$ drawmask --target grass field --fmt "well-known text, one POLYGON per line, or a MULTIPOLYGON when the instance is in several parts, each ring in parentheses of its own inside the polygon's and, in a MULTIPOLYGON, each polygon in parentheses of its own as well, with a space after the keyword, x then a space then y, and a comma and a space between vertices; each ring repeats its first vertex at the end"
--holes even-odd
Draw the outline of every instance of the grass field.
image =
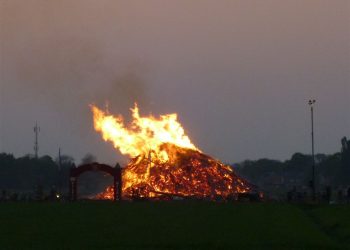
POLYGON ((143 202, 127 203, 80 202, 76 203, 0 203, 0 249, 175 249, 350 249, 350 206, 343 205, 331 206, 301 206, 284 204, 252 203, 237 204, 233 203, 177 202, 143 202))

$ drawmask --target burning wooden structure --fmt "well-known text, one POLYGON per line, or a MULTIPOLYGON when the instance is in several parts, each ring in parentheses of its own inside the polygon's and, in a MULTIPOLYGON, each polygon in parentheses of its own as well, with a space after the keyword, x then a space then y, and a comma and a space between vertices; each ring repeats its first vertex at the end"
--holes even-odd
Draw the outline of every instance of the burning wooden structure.
MULTIPOLYGON (((242 193, 248 193, 254 190, 254 186, 235 174, 231 167, 203 153, 192 143, 179 122, 176 114, 163 115, 158 118, 151 116, 141 117, 137 106, 132 109, 133 119, 129 126, 125 126, 122 116, 114 116, 101 110, 95 106, 92 106, 95 130, 101 133, 104 140, 112 142, 114 147, 131 158, 130 163, 122 170, 122 196, 126 199, 166 199, 170 197, 192 197, 198 199, 233 199, 242 193)), ((100 198, 108 198, 113 190, 110 186, 105 192, 99 195, 100 198)))

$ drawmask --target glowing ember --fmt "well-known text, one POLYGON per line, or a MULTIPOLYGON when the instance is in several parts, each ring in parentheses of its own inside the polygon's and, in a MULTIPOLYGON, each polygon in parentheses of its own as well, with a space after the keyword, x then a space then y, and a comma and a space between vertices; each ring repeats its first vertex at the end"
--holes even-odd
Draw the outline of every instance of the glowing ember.
MULTIPOLYGON (((202 153, 197 147, 193 145, 179 122, 176 114, 162 115, 159 119, 152 116, 140 117, 137 105, 131 110, 133 119, 130 126, 126 127, 121 116, 115 117, 101 110, 95 106, 91 106, 94 117, 94 124, 95 130, 101 133, 104 140, 112 142, 115 148, 131 157, 131 161, 123 170, 122 178, 123 184, 123 198, 165 198, 171 196, 189 197, 214 199, 219 198, 226 199, 251 190, 251 185, 234 173, 230 167, 202 153)), ((97 198, 103 198, 107 199, 113 197, 113 188, 109 187, 104 193, 98 195, 97 198)))
POLYGON ((114 190, 113 186, 109 186, 109 188, 108 186, 104 192, 99 194, 94 197, 94 199, 99 200, 113 200, 114 196, 114 190))

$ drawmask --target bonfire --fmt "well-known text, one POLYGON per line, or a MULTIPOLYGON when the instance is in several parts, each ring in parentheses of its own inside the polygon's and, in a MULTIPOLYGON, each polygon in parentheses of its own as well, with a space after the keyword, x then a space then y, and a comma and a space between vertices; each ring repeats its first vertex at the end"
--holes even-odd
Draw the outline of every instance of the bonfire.
MULTIPOLYGON (((177 197, 203 199, 231 199, 242 193, 250 192, 253 186, 243 179, 236 175, 231 166, 226 165, 215 159, 201 152, 191 141, 177 119, 177 114, 171 114, 163 115, 158 118, 153 116, 141 117, 136 103, 132 113, 132 121, 127 127, 122 116, 114 116, 93 105, 91 107, 93 114, 95 130, 101 133, 104 140, 112 143, 114 147, 122 153, 129 156, 130 161, 123 170, 122 177, 122 195, 124 199, 167 199, 177 197)), ((102 193, 96 197, 108 199, 113 196, 113 187, 109 187, 102 193)))

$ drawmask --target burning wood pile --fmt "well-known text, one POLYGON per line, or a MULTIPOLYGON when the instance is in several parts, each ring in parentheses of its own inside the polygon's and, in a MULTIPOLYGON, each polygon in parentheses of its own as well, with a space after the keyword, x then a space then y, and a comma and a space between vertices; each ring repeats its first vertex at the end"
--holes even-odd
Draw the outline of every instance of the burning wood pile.
MULTIPOLYGON (((114 147, 131 158, 130 162, 123 170, 122 178, 123 186, 123 198, 130 199, 167 199, 177 197, 204 199, 231 199, 242 193, 252 192, 253 186, 243 179, 237 176, 230 166, 225 165, 209 156, 204 154, 192 144, 181 125, 177 120, 177 114, 162 115, 159 119, 152 116, 140 117, 137 105, 132 110, 133 120, 127 128, 121 116, 115 117, 95 106, 91 107, 93 113, 95 130, 101 133, 104 140, 112 142, 114 147)), ((107 199, 113 196, 113 189, 109 186, 104 193, 99 194, 96 198, 107 199)))

